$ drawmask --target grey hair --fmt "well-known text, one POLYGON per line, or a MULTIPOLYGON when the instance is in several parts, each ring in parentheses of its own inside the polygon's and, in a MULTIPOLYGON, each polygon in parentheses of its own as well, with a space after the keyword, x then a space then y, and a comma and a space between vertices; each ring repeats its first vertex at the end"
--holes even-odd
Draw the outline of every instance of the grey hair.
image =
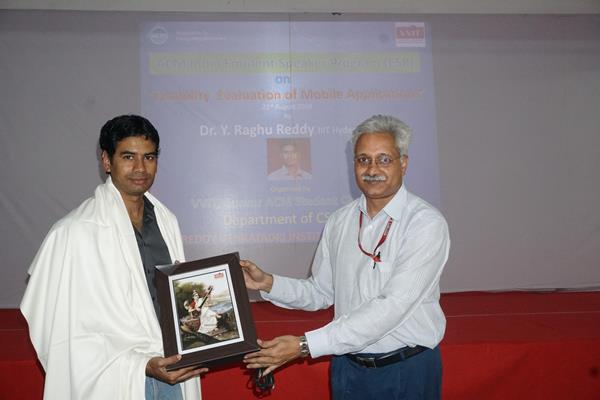
POLYGON ((391 134, 394 138, 396 146, 401 156, 407 155, 411 136, 411 129, 406 123, 394 117, 386 115, 374 115, 361 123, 354 129, 351 140, 354 148, 360 136, 366 133, 384 132, 391 134))

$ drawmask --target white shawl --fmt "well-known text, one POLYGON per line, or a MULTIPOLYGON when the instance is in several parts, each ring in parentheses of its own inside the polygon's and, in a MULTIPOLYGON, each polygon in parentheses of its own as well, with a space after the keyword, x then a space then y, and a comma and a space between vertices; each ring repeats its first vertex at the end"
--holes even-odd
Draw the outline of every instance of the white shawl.
MULTIPOLYGON (((145 391, 145 367, 150 357, 163 356, 162 336, 147 285, 134 231, 121 196, 110 178, 96 188, 94 197, 88 199, 53 226, 46 237, 29 270, 31 276, 20 308, 28 322, 31 339, 46 374, 44 399, 126 399, 143 399, 145 391)), ((168 248, 172 261, 185 259, 178 223, 174 215, 154 197, 147 193, 147 197, 153 203, 158 225, 168 248)), ((200 379, 194 378, 184 383, 184 399, 200 399, 200 379)))

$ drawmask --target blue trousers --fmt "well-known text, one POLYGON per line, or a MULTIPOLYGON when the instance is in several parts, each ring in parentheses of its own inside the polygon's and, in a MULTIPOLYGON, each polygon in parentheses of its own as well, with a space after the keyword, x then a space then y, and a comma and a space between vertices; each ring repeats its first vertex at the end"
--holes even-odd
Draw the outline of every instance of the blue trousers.
POLYGON ((332 359, 331 366, 331 387, 333 400, 429 400, 439 400, 441 396, 442 366, 439 347, 426 350, 408 359, 380 368, 367 368, 359 365, 347 357, 343 356, 337 356, 332 359))
POLYGON ((148 376, 147 375, 145 385, 145 400, 183 400, 182 392, 180 384, 170 385, 166 383, 148 376))

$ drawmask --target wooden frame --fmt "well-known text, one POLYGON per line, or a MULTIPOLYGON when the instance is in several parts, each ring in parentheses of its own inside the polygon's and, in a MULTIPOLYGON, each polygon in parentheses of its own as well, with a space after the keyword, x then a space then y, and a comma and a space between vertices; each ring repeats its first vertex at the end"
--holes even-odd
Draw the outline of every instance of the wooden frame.
POLYGON ((211 366, 238 361, 247 353, 258 350, 255 329, 247 293, 239 261, 239 253, 231 253, 205 259, 157 267, 156 280, 158 300, 160 307, 160 323, 162 331, 165 357, 180 353, 183 357, 178 363, 168 366, 167 371, 189 366, 211 366))

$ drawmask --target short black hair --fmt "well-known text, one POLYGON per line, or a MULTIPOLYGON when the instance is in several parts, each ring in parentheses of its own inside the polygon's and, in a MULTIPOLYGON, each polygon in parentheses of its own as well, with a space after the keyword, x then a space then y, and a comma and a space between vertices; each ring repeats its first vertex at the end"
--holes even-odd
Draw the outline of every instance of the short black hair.
POLYGON ((99 140, 99 144, 101 151, 106 151, 111 160, 117 148, 117 143, 128 137, 137 136, 143 136, 154 143, 156 147, 157 156, 159 152, 159 146, 160 140, 158 132, 151 122, 142 116, 130 114, 118 116, 106 122, 101 129, 99 140))

